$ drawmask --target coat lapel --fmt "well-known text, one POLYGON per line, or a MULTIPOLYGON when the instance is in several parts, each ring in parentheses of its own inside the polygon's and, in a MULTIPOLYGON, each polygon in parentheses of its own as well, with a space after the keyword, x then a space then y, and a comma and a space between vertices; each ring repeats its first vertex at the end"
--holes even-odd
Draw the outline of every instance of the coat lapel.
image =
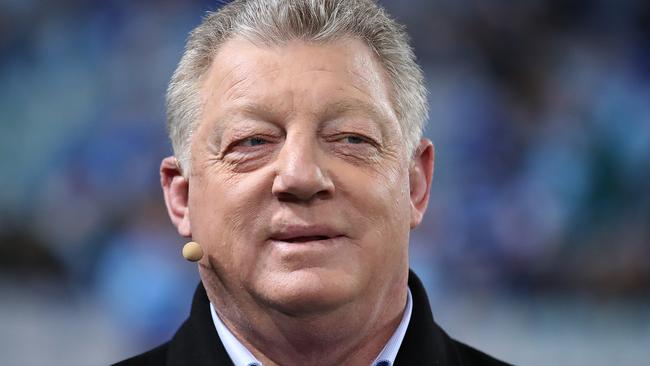
POLYGON ((198 366, 232 366, 233 364, 218 336, 212 320, 209 308, 209 301, 205 290, 201 282, 198 286, 193 299, 190 316, 183 324, 171 341, 168 350, 167 366, 193 365, 198 366))
MULTIPOLYGON (((462 365, 458 346, 434 321, 426 293, 421 282, 414 273, 410 270, 408 283, 412 294, 413 304, 412 315, 403 341, 395 361, 395 366, 418 365, 462 365)), ((190 317, 186 320, 170 342, 167 355, 167 366, 193 365, 198 366, 229 366, 233 365, 214 327, 209 308, 209 302, 204 286, 200 282, 194 295, 190 317)))
POLYGON ((421 282, 414 272, 410 271, 408 284, 411 291, 413 302, 413 308, 411 317, 408 328, 396 358, 394 366, 413 365, 461 365, 454 343, 448 335, 435 323, 430 309, 430 305, 424 288, 421 282))

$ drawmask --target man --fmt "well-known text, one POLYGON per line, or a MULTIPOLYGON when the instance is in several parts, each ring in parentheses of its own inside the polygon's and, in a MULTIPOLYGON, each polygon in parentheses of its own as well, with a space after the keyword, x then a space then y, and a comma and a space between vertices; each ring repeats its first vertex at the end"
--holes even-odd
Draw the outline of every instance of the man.
POLYGON ((487 355, 452 340, 434 323, 422 285, 408 267, 409 231, 420 223, 428 202, 434 159, 433 143, 420 137, 427 112, 422 76, 401 27, 371 0, 252 0, 233 2, 208 15, 192 33, 168 91, 168 123, 175 156, 164 159, 161 166, 162 185, 169 214, 180 235, 192 238, 202 283, 196 292, 190 316, 171 341, 122 365, 436 365, 502 364, 487 355))

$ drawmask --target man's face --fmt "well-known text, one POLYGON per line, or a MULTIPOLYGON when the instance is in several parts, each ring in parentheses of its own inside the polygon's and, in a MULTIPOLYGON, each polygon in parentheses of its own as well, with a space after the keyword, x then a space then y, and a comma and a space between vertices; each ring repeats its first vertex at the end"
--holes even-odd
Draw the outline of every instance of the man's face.
POLYGON ((201 120, 194 134, 191 147, 192 155, 187 208, 191 237, 202 245, 207 256, 201 261, 214 269, 201 274, 215 277, 235 302, 253 301, 294 313, 322 311, 377 295, 385 284, 405 278, 408 266, 407 250, 409 231, 414 224, 409 181, 409 158, 404 146, 403 136, 389 98, 390 89, 381 67, 367 46, 361 41, 349 39, 323 44, 294 41, 282 46, 260 47, 236 38, 223 45, 206 76, 202 89, 204 104, 201 120))

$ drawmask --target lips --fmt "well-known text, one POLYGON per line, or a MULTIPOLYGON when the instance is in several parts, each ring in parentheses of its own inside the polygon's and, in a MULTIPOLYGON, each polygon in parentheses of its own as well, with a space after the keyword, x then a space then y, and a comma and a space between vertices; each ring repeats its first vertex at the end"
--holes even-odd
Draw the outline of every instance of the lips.
POLYGON ((298 236, 300 237, 295 237, 282 240, 284 241, 292 243, 298 243, 314 241, 325 240, 329 239, 329 237, 325 236, 298 236))
POLYGON ((275 241, 279 241, 291 243, 302 243, 318 241, 322 241, 343 236, 340 232, 332 228, 324 226, 287 226, 276 230, 272 233, 269 239, 275 241))

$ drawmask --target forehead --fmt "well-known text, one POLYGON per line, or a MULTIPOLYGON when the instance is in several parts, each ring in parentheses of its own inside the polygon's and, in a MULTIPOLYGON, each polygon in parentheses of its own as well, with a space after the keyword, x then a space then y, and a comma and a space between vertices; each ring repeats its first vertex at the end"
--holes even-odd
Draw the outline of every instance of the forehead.
POLYGON ((347 38, 324 43, 316 43, 297 40, 274 46, 257 45, 238 37, 228 41, 221 47, 205 77, 201 90, 204 101, 204 114, 212 114, 234 108, 254 104, 263 106, 268 110, 278 112, 294 112, 298 110, 311 110, 315 113, 317 109, 335 106, 359 106, 360 110, 373 109, 391 119, 396 119, 392 106, 390 95, 391 90, 383 68, 367 45, 359 39, 347 38))

